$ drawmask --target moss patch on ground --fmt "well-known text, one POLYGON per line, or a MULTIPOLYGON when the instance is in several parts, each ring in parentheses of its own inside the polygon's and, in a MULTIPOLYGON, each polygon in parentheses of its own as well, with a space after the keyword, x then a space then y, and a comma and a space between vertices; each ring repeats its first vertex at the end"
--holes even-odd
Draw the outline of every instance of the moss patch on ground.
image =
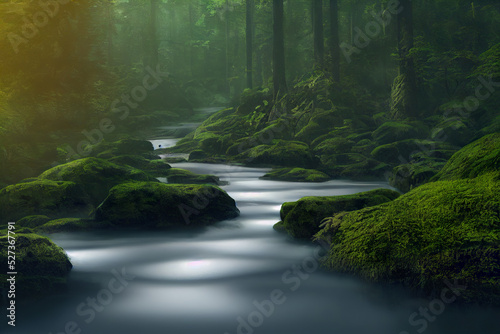
POLYGON ((167 180, 169 184, 212 184, 217 185, 221 183, 218 177, 214 175, 202 174, 197 174, 190 171, 178 168, 170 168, 166 176, 167 176, 167 180))

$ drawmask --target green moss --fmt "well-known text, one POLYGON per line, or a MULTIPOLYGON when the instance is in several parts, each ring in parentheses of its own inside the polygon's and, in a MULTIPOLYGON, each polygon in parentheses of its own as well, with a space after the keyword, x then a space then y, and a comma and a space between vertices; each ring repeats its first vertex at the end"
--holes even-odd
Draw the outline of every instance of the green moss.
POLYGON ((90 199, 80 186, 73 182, 42 180, 12 185, 0 190, 0 211, 2 214, 0 223, 6 223, 9 221, 16 221, 24 217, 36 215, 46 215, 52 217, 87 217, 93 208, 90 199))
MULTIPOLYGON (((59 288, 64 284, 66 276, 70 271, 72 266, 65 252, 51 241, 47 238, 34 234, 26 234, 17 232, 15 248, 16 258, 16 270, 18 273, 16 283, 19 288, 16 291, 16 298, 31 298, 51 292, 59 288)), ((1 232, 0 241, 0 247, 3 251, 0 254, 0 262, 7 264, 7 250, 9 245, 5 230, 1 232)), ((1 285, 2 288, 7 288, 6 275, 0 275, 1 285)))
POLYGON ((332 244, 326 263, 331 269, 356 274, 371 280, 403 282, 414 288, 427 292, 440 291, 444 286, 444 280, 454 281, 456 279, 467 286, 467 290, 461 293, 465 298, 472 301, 500 301, 500 217, 499 213, 500 201, 500 183, 495 174, 487 174, 477 178, 451 181, 444 181, 425 184, 391 202, 333 217, 330 222, 316 237, 332 244))
POLYGON ((150 142, 145 140, 129 139, 123 139, 114 142, 102 141, 95 145, 89 146, 90 154, 95 157, 110 158, 114 156, 127 155, 139 155, 145 153, 151 152, 154 150, 153 146, 150 142))
POLYGON ((316 160, 309 148, 307 144, 301 142, 293 141, 275 140, 272 145, 260 145, 252 148, 244 152, 236 157, 236 160, 243 161, 248 164, 251 165, 295 167, 309 168, 316 165, 316 160))
POLYGON ((349 153, 351 152, 351 150, 355 143, 352 141, 342 137, 337 137, 329 139, 324 141, 319 144, 314 148, 314 152, 319 155, 329 155, 349 153))
POLYGON ((149 160, 141 156, 135 155, 124 155, 111 158, 109 161, 116 164, 121 165, 125 165, 134 168, 139 169, 153 175, 158 176, 163 176, 167 174, 171 166, 161 160, 149 160))
POLYGON ((309 239, 320 230, 321 221, 325 218, 340 212, 356 210, 366 207, 383 203, 393 200, 399 196, 399 193, 392 190, 384 189, 379 189, 352 195, 321 197, 304 197, 296 202, 288 202, 283 204, 280 214, 283 225, 287 232, 294 238, 309 239))
POLYGON ((43 215, 31 215, 33 216, 28 216, 21 219, 17 221, 17 225, 22 227, 35 228, 44 224, 50 221, 52 219, 47 216, 43 215))
POLYGON ((485 173, 496 172, 499 176, 500 164, 500 133, 497 133, 485 136, 478 140, 466 146, 454 154, 440 172, 437 174, 433 180, 453 180, 463 178, 471 178, 476 177, 485 173))
POLYGON ((293 168, 282 168, 280 169, 274 169, 260 178, 264 179, 297 182, 323 182, 327 181, 331 178, 324 173, 313 169, 293 168))
POLYGON ((187 170, 176 168, 171 168, 168 172, 167 177, 168 183, 173 184, 212 184, 216 185, 220 183, 219 179, 217 176, 205 174, 197 174, 187 170))
POLYGON ((113 188, 106 199, 96 210, 96 221, 109 222, 118 227, 162 227, 207 225, 219 221, 236 217, 239 213, 234 201, 226 192, 219 188, 211 185, 180 185, 149 182, 123 183, 113 188))
POLYGON ((459 146, 463 146, 471 142, 474 138, 474 131, 472 126, 468 120, 458 117, 450 117, 440 123, 432 129, 431 134, 431 139, 437 141, 441 140, 459 146))
POLYGON ((52 220, 43 225, 36 228, 36 232, 41 233, 50 233, 65 232, 88 231, 94 229, 100 229, 109 228, 112 226, 108 223, 104 222, 99 222, 92 220, 88 219, 70 218, 64 218, 52 220))
POLYGON ((130 181, 156 181, 155 178, 140 170, 126 166, 121 166, 102 159, 94 158, 84 158, 51 168, 40 175, 39 179, 52 180, 56 180, 71 181, 81 186, 90 196, 95 205, 101 203, 108 194, 109 189, 118 184, 130 181))

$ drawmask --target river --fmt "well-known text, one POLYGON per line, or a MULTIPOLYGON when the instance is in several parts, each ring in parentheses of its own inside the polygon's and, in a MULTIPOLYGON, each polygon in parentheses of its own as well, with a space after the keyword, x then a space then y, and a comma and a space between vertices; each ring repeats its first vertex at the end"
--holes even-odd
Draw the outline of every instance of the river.
POLYGON ((297 183, 260 180, 266 169, 203 164, 182 163, 172 165, 198 172, 215 174, 230 184, 223 187, 236 201, 241 213, 240 217, 198 230, 97 232, 52 234, 51 239, 67 251, 74 266, 69 278, 69 287, 67 292, 38 301, 18 305, 17 327, 8 333, 27 334, 43 333, 134 334, 235 334, 411 334, 415 333, 442 334, 481 334, 498 333, 499 309, 448 304, 414 296, 405 289, 364 282, 354 277, 328 272, 318 268, 316 258, 324 252, 320 246, 292 240, 272 229, 273 224, 279 220, 279 209, 283 202, 296 200, 304 196, 343 195, 389 186, 382 182, 331 181, 323 183, 297 183), (424 312, 430 308, 437 313, 424 312))

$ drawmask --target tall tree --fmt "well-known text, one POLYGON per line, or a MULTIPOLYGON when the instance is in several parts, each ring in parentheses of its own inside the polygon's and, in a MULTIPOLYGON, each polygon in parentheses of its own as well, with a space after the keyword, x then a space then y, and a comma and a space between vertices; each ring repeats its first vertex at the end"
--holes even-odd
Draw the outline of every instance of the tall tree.
POLYGON ((273 0, 273 73, 274 95, 276 97, 287 92, 287 88, 285 70, 284 34, 284 11, 283 0, 273 0))
POLYGON ((313 11, 312 9, 314 44, 314 51, 315 65, 314 63, 315 68, 322 68, 324 64, 324 42, 323 19, 323 0, 313 0, 313 11))
POLYGON ((398 44, 399 66, 399 74, 393 85, 392 92, 392 113, 394 118, 416 117, 417 108, 417 98, 416 77, 413 59, 410 52, 414 45, 413 22, 413 11, 412 0, 400 0, 400 12, 397 17, 397 34, 398 44))
POLYGON ((230 83, 230 29, 230 25, 229 18, 230 20, 229 7, 229 0, 226 0, 225 3, 225 74, 226 84, 225 82, 227 96, 230 97, 231 92, 230 83))
POLYGON ((339 34, 339 21, 338 0, 330 0, 329 14, 330 28, 329 44, 330 46, 331 70, 334 81, 338 83, 340 80, 340 57, 339 34))
POLYGON ((247 88, 253 89, 253 24, 254 0, 246 0, 246 64, 247 84, 247 88))
POLYGON ((160 0, 150 0, 150 16, 149 39, 150 46, 149 57, 149 66, 157 66, 159 59, 159 48, 157 34, 157 24, 158 2, 160 0))

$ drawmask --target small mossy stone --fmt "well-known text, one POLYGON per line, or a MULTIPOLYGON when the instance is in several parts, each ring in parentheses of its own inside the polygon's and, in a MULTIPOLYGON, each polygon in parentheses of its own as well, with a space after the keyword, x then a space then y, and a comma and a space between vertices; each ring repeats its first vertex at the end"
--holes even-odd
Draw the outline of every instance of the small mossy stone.
POLYGON ((397 192, 389 189, 378 189, 351 195, 323 197, 302 197, 299 201, 284 203, 280 214, 285 229, 292 237, 300 239, 309 239, 316 233, 320 231, 320 224, 323 219, 339 212, 357 210, 362 208, 387 202, 395 199, 401 195, 397 192))
POLYGON ((218 177, 214 175, 202 174, 197 174, 190 171, 178 168, 171 168, 167 174, 167 179, 169 184, 211 184, 217 185, 221 182, 218 177))
POLYGON ((294 168, 283 168, 279 169, 274 169, 270 172, 261 177, 263 179, 284 181, 295 182, 324 182, 330 180, 330 177, 326 174, 317 170, 312 169, 294 168))

